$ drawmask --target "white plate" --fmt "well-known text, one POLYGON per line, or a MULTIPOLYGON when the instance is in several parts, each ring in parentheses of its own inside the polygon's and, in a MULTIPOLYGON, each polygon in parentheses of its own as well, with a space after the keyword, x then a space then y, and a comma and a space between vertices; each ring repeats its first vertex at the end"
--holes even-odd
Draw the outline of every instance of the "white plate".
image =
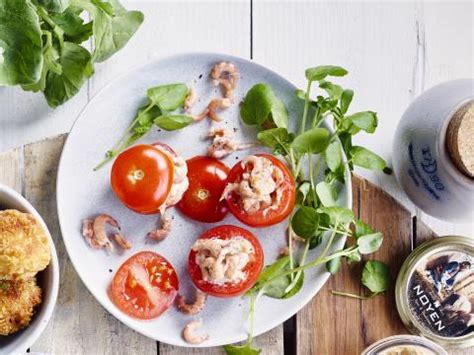
MULTIPOLYGON (((181 290, 188 294, 191 289, 191 283, 187 273, 187 258, 190 247, 198 236, 214 225, 199 223, 185 218, 175 209, 172 232, 165 241, 157 243, 148 241, 145 236, 156 224, 157 217, 139 215, 125 208, 117 199, 109 187, 110 164, 95 173, 93 168, 120 137, 133 118, 138 108, 144 104, 146 90, 150 87, 163 84, 181 82, 194 86, 200 98, 196 112, 206 105, 210 98, 221 94, 209 81, 209 71, 215 63, 225 60, 233 62, 239 70, 240 78, 236 92, 236 104, 222 114, 224 124, 238 129, 236 137, 239 142, 250 142, 256 140, 254 127, 243 126, 239 118, 238 104, 250 88, 256 83, 263 82, 271 85, 277 95, 289 108, 289 120, 294 125, 300 116, 301 104, 294 96, 295 87, 279 75, 255 63, 240 58, 217 54, 194 53, 176 56, 156 61, 128 73, 109 84, 91 100, 76 122, 67 140, 61 157, 57 182, 57 200, 59 219, 64 241, 71 260, 82 280, 94 296, 108 311, 125 324, 144 335, 162 342, 182 346, 190 346, 181 339, 181 329, 192 318, 182 314, 173 307, 156 320, 142 321, 126 316, 108 299, 107 288, 116 270, 130 255, 142 250, 153 250, 165 256, 174 266, 179 274, 181 290), (108 255, 102 250, 92 250, 81 235, 81 220, 99 213, 108 213, 116 218, 134 245, 133 249, 121 255, 114 254, 108 255)), ((203 312, 197 316, 204 320, 203 331, 210 333, 210 339, 200 346, 216 346, 244 340, 247 336, 248 300, 239 298, 221 299, 210 297, 203 312)), ((262 296, 256 308, 255 321, 255 335, 261 334, 284 322, 299 310, 318 292, 329 276, 322 266, 306 272, 304 288, 295 296, 287 300, 277 300, 262 296)), ((141 141, 146 142, 160 141, 168 144, 187 159, 196 155, 204 155, 209 142, 202 139, 211 124, 205 121, 176 132, 159 132, 155 130, 141 141)), ((286 222, 270 228, 260 229, 247 228, 259 237, 265 253, 265 264, 272 263, 285 243, 286 222)), ((351 187, 348 183, 340 193, 340 205, 351 207, 351 187)), ((224 161, 230 166, 250 152, 234 153, 224 161)), ((230 213, 220 224, 242 225, 230 213)), ((340 238, 334 247, 341 248, 345 238, 340 238)), ((310 252, 309 260, 322 250, 317 249, 310 252)))

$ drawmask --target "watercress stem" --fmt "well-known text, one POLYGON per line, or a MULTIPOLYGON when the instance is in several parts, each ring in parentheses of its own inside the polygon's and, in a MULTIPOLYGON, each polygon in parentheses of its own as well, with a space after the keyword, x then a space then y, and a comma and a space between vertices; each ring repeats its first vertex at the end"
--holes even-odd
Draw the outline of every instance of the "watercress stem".
POLYGON ((309 99, 312 82, 310 79, 308 82, 306 91, 305 96, 304 110, 303 112, 302 123, 300 133, 304 133, 306 126, 306 121, 309 105, 309 99))
POLYGON ((326 231, 332 231, 336 230, 338 234, 346 234, 350 236, 353 236, 352 230, 351 232, 350 229, 344 230, 339 229, 335 228, 330 228, 319 226, 319 228, 318 229, 326 231))
MULTIPOLYGON (((323 251, 321 255, 321 257, 325 257, 327 254, 329 250, 336 235, 338 229, 334 228, 329 238, 324 250, 323 251)), ((336 221, 335 226, 337 227, 338 224, 336 219, 336 221)))
POLYGON ((353 246, 348 248, 334 253, 328 256, 324 257, 320 257, 304 265, 283 272, 269 279, 265 282, 260 285, 260 289, 262 289, 269 284, 281 277, 287 276, 299 271, 302 271, 320 264, 323 264, 335 258, 349 255, 353 253, 358 250, 358 246, 353 246))
MULTIPOLYGON (((291 275, 295 275, 292 282, 290 284, 285 290, 285 293, 287 293, 291 291, 296 285, 302 272, 303 271, 299 271, 295 274, 297 275, 293 274, 291 275)), ((301 260, 300 265, 303 265, 305 263, 307 255, 309 249, 310 243, 311 242, 307 241, 305 243, 305 247, 303 252, 301 260)), ((292 268, 293 268, 293 266, 289 266, 292 268)))
POLYGON ((331 293, 334 295, 341 296, 358 299, 362 300, 366 300, 376 296, 379 293, 373 293, 368 296, 362 296, 355 294, 338 291, 331 290, 331 293))
POLYGON ((105 165, 110 161, 121 151, 127 147, 127 143, 125 140, 128 136, 130 132, 135 126, 142 116, 150 110, 154 105, 153 103, 150 103, 144 111, 140 113, 128 127, 125 132, 119 140, 114 146, 111 150, 109 150, 107 155, 105 159, 100 162, 99 164, 95 166, 93 170, 96 171, 105 165))
POLYGON ((310 180, 311 190, 313 197, 313 204, 315 208, 317 205, 317 196, 316 192, 315 187, 313 172, 312 155, 311 153, 307 153, 308 162, 309 166, 309 174, 310 180))
MULTIPOLYGON (((293 231, 291 225, 291 223, 289 223, 288 228, 288 246, 289 262, 290 268, 293 268, 294 267, 293 248, 293 231)), ((291 280, 295 279, 294 278, 294 274, 290 275, 291 280)))

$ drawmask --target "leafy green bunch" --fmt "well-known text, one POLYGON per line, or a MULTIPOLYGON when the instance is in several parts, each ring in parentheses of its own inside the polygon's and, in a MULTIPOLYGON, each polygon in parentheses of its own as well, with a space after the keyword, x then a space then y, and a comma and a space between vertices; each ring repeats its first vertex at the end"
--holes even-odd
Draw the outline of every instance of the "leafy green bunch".
POLYGON ((180 130, 193 122, 193 118, 175 111, 183 107, 184 102, 189 91, 188 87, 182 83, 170 84, 153 87, 147 90, 147 103, 138 110, 134 120, 114 147, 106 153, 105 159, 94 168, 96 171, 109 162, 122 151, 133 143, 147 134, 154 125, 166 131, 180 130))
POLYGON ((138 29, 145 17, 138 11, 128 11, 116 0, 0 0, 0 85, 20 85, 24 90, 36 92, 42 91, 49 105, 54 108, 62 104, 75 95, 86 81, 94 72, 94 62, 103 62, 123 47, 138 29), (80 44, 92 37, 94 50, 92 54, 80 44), (82 15, 86 12, 91 20, 85 23, 82 15))
MULTIPOLYGON (((295 95, 303 101, 301 124, 297 132, 291 132, 288 127, 288 114, 284 104, 277 98, 270 86, 260 83, 250 89, 241 106, 241 118, 247 124, 256 126, 258 130, 257 138, 264 145, 272 148, 274 154, 285 159, 291 168, 297 188, 296 205, 288 226, 288 255, 280 258, 265 267, 256 283, 247 293, 250 298, 250 321, 249 340, 242 346, 226 345, 225 349, 228 354, 258 354, 260 350, 252 349, 253 310, 258 299, 263 295, 284 300, 300 292, 304 282, 304 271, 322 264, 333 275, 339 270, 343 258, 349 263, 360 262, 363 255, 372 254, 379 249, 383 240, 383 235, 355 217, 352 210, 338 205, 338 194, 355 166, 390 173, 383 158, 361 146, 352 145, 352 137, 362 131, 373 134, 378 124, 377 114, 371 111, 366 111, 347 114, 354 95, 352 90, 346 89, 329 81, 328 77, 340 77, 347 74, 346 69, 336 66, 320 66, 306 70, 307 86, 306 91, 297 90, 295 95), (344 235, 350 238, 344 249, 333 251, 335 242, 344 235), (313 260, 307 261, 308 251, 324 243, 321 253, 313 260), (303 251, 297 261, 293 243, 295 239, 303 243, 303 251), (314 100, 311 91, 316 82, 320 91, 314 100), (330 121, 333 128, 332 132, 321 125, 330 121)), ((366 299, 388 289, 389 273, 385 264, 377 261, 370 261, 365 264, 361 282, 371 290, 370 296, 361 296, 335 291, 334 294, 366 299)))

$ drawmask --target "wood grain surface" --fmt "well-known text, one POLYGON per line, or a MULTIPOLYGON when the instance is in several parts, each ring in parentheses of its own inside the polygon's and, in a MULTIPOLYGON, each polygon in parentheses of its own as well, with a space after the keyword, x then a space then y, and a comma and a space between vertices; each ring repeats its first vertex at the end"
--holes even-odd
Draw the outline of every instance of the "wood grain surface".
MULTIPOLYGON (((58 163, 65 137, 63 135, 0 153, 0 181, 22 193, 35 207, 45 220, 52 234, 59 255, 61 276, 58 303, 46 330, 29 351, 48 354, 161 354, 174 355, 223 354, 222 348, 194 349, 181 348, 158 343, 131 330, 105 311, 88 291, 76 273, 67 255, 61 238, 56 209, 55 183, 58 163)), ((386 295, 363 301, 331 295, 331 290, 338 290, 362 294, 363 290, 360 285, 361 265, 349 267, 345 264, 339 273, 330 279, 316 297, 295 316, 285 324, 285 331, 282 325, 255 339, 255 346, 263 349, 263 354, 357 355, 364 348, 379 339, 390 335, 407 333, 400 321, 394 303, 393 288, 386 295)), ((399 267, 412 248, 435 235, 424 223, 420 222, 387 193, 362 179, 353 177, 354 213, 385 235, 383 247, 372 257, 390 264, 392 279, 395 280, 399 267)), ((463 351, 453 351, 449 354, 473 354, 472 349, 463 351)))

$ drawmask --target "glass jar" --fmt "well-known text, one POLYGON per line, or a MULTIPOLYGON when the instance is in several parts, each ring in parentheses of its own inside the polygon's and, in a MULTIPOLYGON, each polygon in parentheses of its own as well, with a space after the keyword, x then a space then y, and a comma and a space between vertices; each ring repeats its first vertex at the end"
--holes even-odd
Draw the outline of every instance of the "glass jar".
POLYGON ((426 337, 445 347, 457 347, 462 348, 474 346, 474 313, 472 305, 474 301, 474 239, 465 237, 447 236, 423 243, 410 254, 402 266, 398 275, 395 288, 396 305, 400 316, 407 329, 412 333, 426 337))
POLYGON ((362 355, 448 355, 448 353, 439 345, 425 338, 411 335, 397 335, 395 336, 391 336, 380 340, 370 346, 362 352, 362 355))

